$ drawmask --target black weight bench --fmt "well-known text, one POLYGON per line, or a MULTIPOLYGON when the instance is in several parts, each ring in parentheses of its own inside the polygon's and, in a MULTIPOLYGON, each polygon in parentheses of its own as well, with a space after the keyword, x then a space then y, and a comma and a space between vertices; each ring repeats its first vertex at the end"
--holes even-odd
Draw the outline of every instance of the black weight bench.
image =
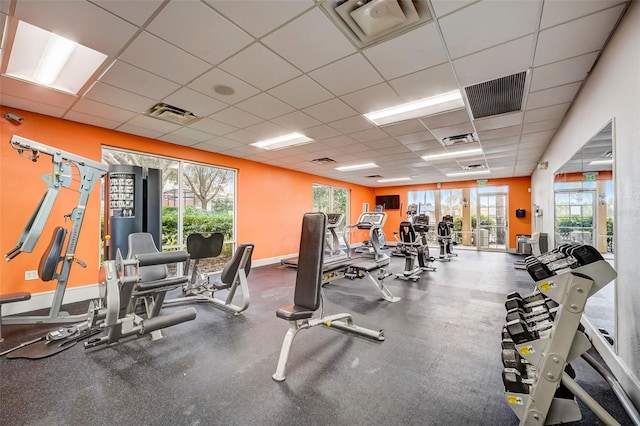
POLYGON ((276 381, 284 381, 286 366, 294 338, 298 331, 320 325, 352 333, 380 341, 384 340, 383 330, 376 331, 354 325, 351 314, 345 313, 331 315, 325 317, 322 312, 319 318, 313 318, 314 313, 318 310, 322 302, 322 296, 321 292, 323 275, 324 240, 327 223, 327 216, 323 213, 306 213, 303 218, 297 271, 294 294, 294 304, 276 310, 276 316, 289 322, 289 329, 286 334, 281 349, 276 371, 272 378, 276 381))
POLYGON ((6 303, 12 303, 16 302, 29 300, 31 297, 31 293, 27 292, 18 292, 2 295, 0 295, 0 343, 4 340, 2 337, 1 327, 2 323, 2 305, 6 303))

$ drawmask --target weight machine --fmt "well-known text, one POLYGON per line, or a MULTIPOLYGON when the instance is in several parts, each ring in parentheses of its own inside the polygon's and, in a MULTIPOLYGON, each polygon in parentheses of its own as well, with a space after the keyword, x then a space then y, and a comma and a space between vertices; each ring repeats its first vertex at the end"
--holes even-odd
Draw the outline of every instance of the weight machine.
POLYGON ((28 253, 32 252, 41 234, 61 189, 66 188, 78 191, 80 195, 77 204, 65 218, 71 219, 72 224, 70 232, 61 227, 55 229, 50 245, 41 257, 39 269, 40 280, 49 281, 55 279, 57 283, 49 313, 45 316, 12 316, 4 319, 4 324, 69 323, 79 322, 87 318, 87 314, 74 315, 61 311, 63 299, 72 265, 77 262, 83 269, 87 264, 75 257, 75 253, 89 197, 95 185, 108 171, 107 166, 100 163, 56 148, 14 135, 10 141, 11 146, 22 156, 26 156, 33 162, 37 162, 42 154, 52 157, 53 173, 43 175, 42 178, 47 185, 47 189, 21 234, 15 247, 5 254, 6 261, 10 261, 23 252, 28 253), (74 177, 74 166, 77 170, 79 186, 76 190, 71 188, 74 177))

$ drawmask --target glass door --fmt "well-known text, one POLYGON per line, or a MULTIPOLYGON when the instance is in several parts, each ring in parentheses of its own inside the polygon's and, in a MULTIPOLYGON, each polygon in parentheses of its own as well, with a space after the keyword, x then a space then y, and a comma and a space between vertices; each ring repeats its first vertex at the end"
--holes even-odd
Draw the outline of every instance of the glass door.
POLYGON ((507 251, 509 231, 508 230, 508 217, 507 194, 503 193, 482 193, 479 191, 477 198, 476 239, 476 245, 479 250, 507 251))
POLYGON ((581 244, 594 245, 595 225, 594 214, 596 211, 596 190, 557 190, 555 193, 555 224, 556 244, 566 242, 575 242, 581 244))

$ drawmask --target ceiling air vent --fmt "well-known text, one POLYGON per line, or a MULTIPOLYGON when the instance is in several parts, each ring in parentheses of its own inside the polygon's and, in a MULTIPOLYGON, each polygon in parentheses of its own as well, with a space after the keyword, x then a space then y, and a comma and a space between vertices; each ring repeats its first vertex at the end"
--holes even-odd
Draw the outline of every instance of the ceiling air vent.
POLYGON ((381 178, 384 176, 380 175, 367 175, 369 176, 365 176, 365 178, 381 178))
POLYGON ((329 0, 323 2, 322 6, 329 16, 342 31, 346 34, 361 48, 373 43, 394 37, 420 24, 432 19, 426 0, 329 0))
POLYGON ((477 136, 473 133, 468 133, 466 134, 456 135, 442 138, 442 144, 445 146, 449 146, 458 145, 475 142, 479 142, 477 136))
POLYGON ((465 87, 465 90, 474 119, 476 119, 521 110, 527 73, 527 71, 474 85, 465 87))
POLYGON ((199 118, 192 113, 183 109, 164 103, 158 103, 145 112, 145 115, 166 121, 182 125, 188 124, 199 118))
POLYGON ((332 159, 327 157, 322 157, 324 158, 319 158, 311 160, 311 162, 318 164, 329 164, 336 163, 336 161, 332 159))
POLYGON ((462 168, 466 170, 475 170, 484 169, 486 165, 482 164, 469 164, 467 165, 463 165, 462 168))

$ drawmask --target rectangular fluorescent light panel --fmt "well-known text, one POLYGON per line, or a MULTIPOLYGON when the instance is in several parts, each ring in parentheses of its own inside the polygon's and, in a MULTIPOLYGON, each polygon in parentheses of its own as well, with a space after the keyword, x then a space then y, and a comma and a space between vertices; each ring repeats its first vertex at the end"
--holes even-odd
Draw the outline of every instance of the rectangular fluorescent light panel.
POLYGON ((397 178, 393 178, 383 179, 377 180, 377 182, 382 183, 396 182, 405 181, 409 181, 413 180, 409 177, 399 177, 397 178))
POLYGON ((101 65, 108 56, 85 46, 22 21, 19 20, 5 75, 69 93, 76 94, 101 65))
POLYGON ((602 160, 595 160, 590 162, 589 165, 609 165, 613 164, 613 159, 604 159, 602 160))
POLYGON ((299 133, 292 133, 269 139, 250 144, 250 145, 260 148, 271 150, 279 149, 293 146, 305 144, 313 141, 314 140, 299 133))
POLYGON ((349 171, 365 169, 374 168, 378 167, 378 165, 374 163, 362 163, 364 164, 359 164, 348 166, 343 166, 335 168, 335 170, 342 171, 349 171))
POLYGON ((446 176, 449 177, 456 177, 463 176, 478 175, 489 174, 491 170, 479 170, 477 171, 457 172, 451 173, 447 173, 446 176))
POLYGON ((454 157, 461 157, 473 155, 482 153, 482 149, 479 148, 475 149, 466 150, 458 151, 452 151, 444 153, 431 155, 427 155, 420 157, 425 161, 437 160, 442 159, 454 157))
POLYGON ((364 117, 373 123, 379 126, 415 118, 432 115, 464 107, 462 96, 459 90, 453 91, 388 108, 364 114, 364 117))

